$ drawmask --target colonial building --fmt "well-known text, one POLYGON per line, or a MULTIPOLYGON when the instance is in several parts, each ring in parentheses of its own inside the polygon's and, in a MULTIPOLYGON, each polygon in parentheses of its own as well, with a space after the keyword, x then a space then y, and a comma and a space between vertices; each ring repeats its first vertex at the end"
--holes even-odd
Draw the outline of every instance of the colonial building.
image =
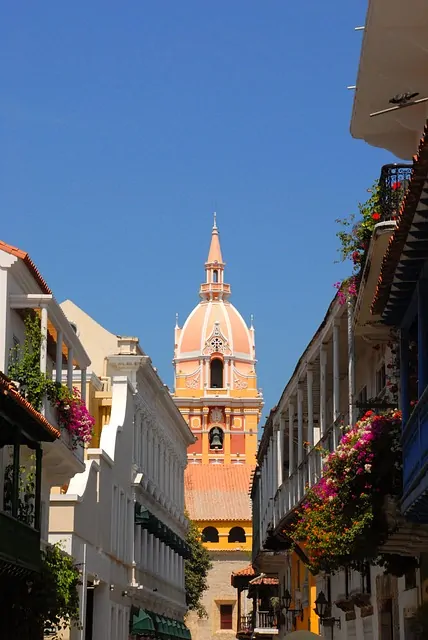
POLYGON ((73 433, 53 397, 46 392, 50 382, 51 391, 61 389, 71 395, 74 380, 83 381, 83 397, 85 390, 86 370, 91 361, 56 299, 28 253, 0 241, 0 418, 2 423, 0 453, 0 494, 1 538, 0 561, 2 565, 0 585, 2 605, 2 630, 7 631, 7 598, 13 591, 13 580, 31 580, 31 573, 41 569, 40 549, 48 540, 50 491, 54 486, 68 483, 72 477, 84 471, 84 440, 73 433))
MULTIPOLYGON (((417 608, 424 597, 428 535, 424 510, 425 472, 421 420, 425 407, 426 374, 421 363, 417 378, 422 381, 416 397, 420 402, 409 419, 411 385, 409 378, 412 355, 408 340, 418 340, 414 325, 416 315, 419 328, 419 348, 425 349, 426 342, 424 302, 416 296, 414 306, 407 304, 413 290, 405 278, 416 280, 414 268, 422 268, 427 255, 419 251, 418 240, 425 231, 424 214, 419 212, 428 166, 422 147, 412 177, 409 168, 387 165, 381 171, 379 212, 359 279, 358 297, 346 302, 338 296, 332 302, 325 317, 303 353, 276 406, 265 425, 258 453, 258 466, 252 486, 253 510, 253 566, 259 572, 278 577, 283 618, 279 618, 279 635, 284 638, 292 629, 318 631, 323 637, 347 640, 417 640, 421 628, 417 608), (304 539, 293 539, 293 525, 311 487, 317 486, 322 480, 327 451, 336 452, 346 425, 354 425, 368 410, 373 414, 396 408, 401 403, 404 414, 404 493, 388 494, 375 507, 374 516, 384 532, 376 548, 365 548, 334 571, 317 570, 313 575, 307 568, 313 561, 304 539), (400 403, 397 392, 397 360, 398 340, 393 326, 404 314, 408 322, 402 337, 402 398, 400 403), (396 219, 401 197, 397 188, 398 175, 402 181, 410 179, 410 189, 397 226, 396 219), (373 561, 381 555, 383 564, 364 562, 368 552, 373 561), (412 240, 402 233, 412 233, 412 240)), ((393 473, 390 468, 385 470, 387 478, 393 473)), ((413 286, 420 291, 421 283, 413 286)))
MULTIPOLYGON (((194 441, 191 431, 177 409, 168 390, 159 377, 149 358, 142 350, 137 338, 117 336, 107 331, 72 302, 66 301, 62 308, 93 358, 93 369, 87 376, 87 395, 89 406, 96 420, 93 438, 86 452, 85 472, 51 495, 50 541, 64 540, 67 550, 82 564, 81 619, 85 640, 127 640, 129 636, 174 635, 181 638, 191 637, 183 621, 187 609, 184 584, 184 562, 190 553, 186 543, 187 521, 184 514, 184 471, 187 463, 186 450, 194 441)), ((82 638, 79 630, 72 630, 71 638, 82 638)))
POLYGON ((195 640, 207 640, 220 630, 226 638, 236 635, 238 611, 236 593, 230 583, 231 573, 248 566, 248 553, 251 548, 252 534, 249 490, 251 474, 254 468, 257 445, 257 428, 263 403, 262 396, 257 388, 254 326, 248 327, 239 313, 229 301, 231 289, 224 279, 225 264, 222 257, 218 228, 214 219, 210 249, 205 267, 205 281, 200 288, 200 302, 190 314, 182 328, 177 325, 175 329, 174 367, 175 371, 175 402, 197 440, 188 449, 188 465, 185 477, 185 501, 190 518, 196 522, 211 553, 213 564, 209 577, 209 588, 203 598, 208 617, 200 620, 193 614, 189 615, 188 622, 195 640))

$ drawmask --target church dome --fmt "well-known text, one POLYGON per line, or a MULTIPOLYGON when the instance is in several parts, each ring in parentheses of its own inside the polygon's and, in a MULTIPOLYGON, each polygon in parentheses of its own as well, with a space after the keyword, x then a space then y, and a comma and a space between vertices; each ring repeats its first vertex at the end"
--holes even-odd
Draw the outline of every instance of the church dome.
POLYGON ((177 359, 199 355, 210 355, 210 353, 217 352, 243 359, 254 360, 254 350, 252 336, 243 318, 234 306, 226 300, 212 298, 214 299, 201 301, 190 314, 181 330, 177 346, 177 359))

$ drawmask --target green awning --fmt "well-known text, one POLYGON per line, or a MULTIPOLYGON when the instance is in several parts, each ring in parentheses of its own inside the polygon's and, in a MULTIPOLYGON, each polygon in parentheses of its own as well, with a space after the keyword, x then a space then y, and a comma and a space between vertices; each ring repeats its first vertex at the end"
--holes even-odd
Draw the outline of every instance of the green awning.
POLYGON ((150 533, 172 548, 181 556, 188 560, 191 556, 191 551, 189 545, 166 525, 161 521, 148 509, 143 505, 137 502, 135 504, 135 524, 140 525, 150 533))
POLYGON ((169 627, 167 619, 163 616, 159 614, 152 614, 152 615, 154 619, 156 631, 161 637, 169 637, 169 627))
POLYGON ((152 617, 150 615, 146 610, 142 609, 138 609, 132 616, 131 635, 144 636, 155 636, 156 632, 152 617))

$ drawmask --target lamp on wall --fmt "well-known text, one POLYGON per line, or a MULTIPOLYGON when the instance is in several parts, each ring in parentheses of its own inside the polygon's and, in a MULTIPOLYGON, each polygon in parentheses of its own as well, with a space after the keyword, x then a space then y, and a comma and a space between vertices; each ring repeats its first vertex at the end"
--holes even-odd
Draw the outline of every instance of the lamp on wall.
POLYGON ((292 600, 292 597, 288 589, 286 589, 282 597, 282 602, 287 614, 291 613, 293 616, 293 624, 295 624, 295 618, 299 616, 302 622, 304 617, 304 612, 302 606, 298 609, 292 609, 290 608, 292 600))
POLYGON ((315 607, 314 611, 319 618, 322 624, 326 626, 331 626, 336 624, 339 629, 341 628, 341 619, 332 617, 333 616, 328 615, 331 610, 331 603, 327 599, 322 590, 317 597, 315 601, 315 607))

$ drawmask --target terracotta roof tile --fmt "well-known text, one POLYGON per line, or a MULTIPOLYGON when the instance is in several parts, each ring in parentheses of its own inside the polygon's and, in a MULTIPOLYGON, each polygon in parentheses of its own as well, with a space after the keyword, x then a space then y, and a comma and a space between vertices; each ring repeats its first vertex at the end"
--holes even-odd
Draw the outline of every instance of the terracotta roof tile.
POLYGON ((39 285, 41 289, 44 294, 52 294, 52 292, 48 286, 46 282, 40 273, 37 267, 30 257, 29 254, 0 240, 0 250, 10 254, 23 260, 23 261, 39 285))
POLYGON ((389 241, 388 247, 383 259, 381 270, 371 308, 373 314, 381 314, 388 300, 396 269, 406 242, 428 173, 428 122, 424 128, 424 132, 419 144, 418 153, 414 156, 411 179, 399 213, 397 225, 389 241))
POLYGON ((245 568, 235 572, 232 572, 232 576, 255 576, 256 574, 251 564, 249 566, 245 568))
POLYGON ((268 577, 261 577, 259 578, 251 581, 252 586, 253 585, 262 585, 260 584, 267 585, 276 585, 280 584, 278 578, 268 577))
POLYGON ((8 395, 19 405, 33 418, 47 431, 55 438, 59 438, 61 435, 60 431, 51 425, 42 414, 39 413, 24 397, 20 395, 14 384, 0 371, 0 392, 4 395, 8 395))
POLYGON ((226 521, 236 520, 251 521, 252 517, 251 508, 251 501, 248 493, 251 475, 254 467, 250 465, 201 465, 189 464, 186 469, 185 476, 185 495, 186 507, 192 520, 199 521, 207 521, 211 520, 226 521))

